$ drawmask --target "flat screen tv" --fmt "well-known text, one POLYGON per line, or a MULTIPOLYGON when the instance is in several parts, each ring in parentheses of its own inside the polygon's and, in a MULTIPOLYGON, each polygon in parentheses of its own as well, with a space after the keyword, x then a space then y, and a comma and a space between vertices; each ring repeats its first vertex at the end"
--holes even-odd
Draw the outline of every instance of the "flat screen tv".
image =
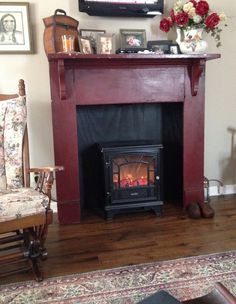
POLYGON ((88 14, 92 16, 121 16, 128 17, 132 16, 137 17, 152 17, 156 15, 160 15, 164 13, 163 12, 164 0, 79 0, 79 10, 88 14))

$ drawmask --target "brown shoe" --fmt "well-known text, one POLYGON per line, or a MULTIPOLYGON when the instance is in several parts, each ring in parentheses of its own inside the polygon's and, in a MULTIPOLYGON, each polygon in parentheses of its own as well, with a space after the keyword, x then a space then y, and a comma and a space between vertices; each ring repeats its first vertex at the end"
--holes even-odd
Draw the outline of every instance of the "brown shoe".
POLYGON ((210 218, 214 217, 215 213, 214 211, 208 202, 201 202, 203 203, 198 203, 202 217, 206 218, 210 218))
POLYGON ((200 205, 199 207, 198 203, 191 203, 187 205, 186 209, 187 213, 190 218, 197 219, 201 218, 201 214, 200 205))

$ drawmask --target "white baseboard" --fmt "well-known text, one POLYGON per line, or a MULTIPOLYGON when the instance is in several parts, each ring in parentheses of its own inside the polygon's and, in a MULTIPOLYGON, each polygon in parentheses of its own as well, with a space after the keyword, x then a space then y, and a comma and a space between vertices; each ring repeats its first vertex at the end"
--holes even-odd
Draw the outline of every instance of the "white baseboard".
POLYGON ((51 208, 53 211, 53 213, 57 213, 58 212, 57 209, 57 202, 55 201, 51 201, 51 208))
MULTIPOLYGON (((211 186, 209 188, 209 196, 216 196, 223 195, 236 194, 236 185, 224 185, 223 187, 211 186)), ((56 201, 52 201, 51 204, 51 208, 55 214, 56 212, 57 214, 57 203, 56 201)))
POLYGON ((210 186, 209 189, 209 196, 216 196, 223 195, 236 194, 236 185, 225 185, 221 187, 214 186, 210 186))

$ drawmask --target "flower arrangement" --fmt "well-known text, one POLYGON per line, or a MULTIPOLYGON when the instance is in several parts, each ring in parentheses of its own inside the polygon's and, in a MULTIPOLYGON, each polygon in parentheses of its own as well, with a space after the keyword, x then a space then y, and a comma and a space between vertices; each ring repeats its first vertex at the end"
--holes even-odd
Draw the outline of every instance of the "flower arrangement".
POLYGON ((207 32, 212 34, 210 35, 215 39, 217 47, 221 46, 220 38, 220 34, 222 30, 218 27, 220 23, 226 21, 226 15, 223 13, 218 14, 210 11, 209 3, 205 0, 190 0, 185 3, 181 0, 177 0, 173 8, 170 12, 170 16, 162 19, 160 22, 160 29, 165 32, 168 32, 172 26, 176 25, 178 27, 183 29, 192 28, 201 28, 207 32))

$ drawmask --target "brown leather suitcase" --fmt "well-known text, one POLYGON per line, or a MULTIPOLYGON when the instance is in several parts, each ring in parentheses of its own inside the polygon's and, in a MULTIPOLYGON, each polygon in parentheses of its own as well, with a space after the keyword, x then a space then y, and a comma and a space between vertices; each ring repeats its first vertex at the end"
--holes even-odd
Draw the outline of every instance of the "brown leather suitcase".
POLYGON ((79 22, 73 18, 68 16, 67 16, 65 11, 61 9, 57 9, 53 15, 49 17, 43 18, 43 20, 45 27, 43 39, 44 39, 44 47, 46 54, 52 54, 63 51, 62 43, 62 39, 61 36, 64 35, 72 35, 76 38, 75 39, 74 45, 75 51, 79 51, 78 36, 78 28, 79 22))

